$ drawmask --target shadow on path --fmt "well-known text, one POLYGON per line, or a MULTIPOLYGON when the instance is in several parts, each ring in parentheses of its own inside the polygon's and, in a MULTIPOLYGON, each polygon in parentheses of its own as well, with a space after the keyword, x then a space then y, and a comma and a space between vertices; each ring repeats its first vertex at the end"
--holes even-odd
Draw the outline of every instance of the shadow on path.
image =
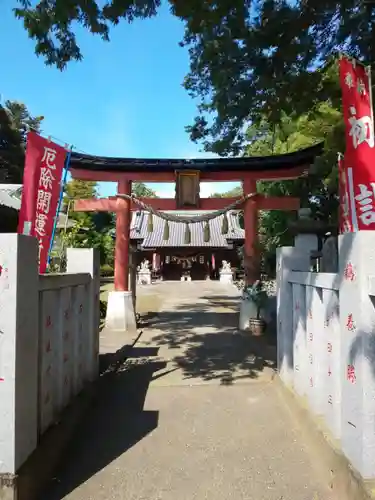
POLYGON ((142 339, 142 344, 157 347, 161 347, 163 354, 182 371, 183 379, 200 379, 204 381, 217 380, 224 384, 230 384, 239 379, 256 379, 265 368, 272 369, 276 368, 276 348, 270 344, 268 338, 254 337, 248 332, 239 332, 237 327, 238 323, 238 299, 220 296, 206 297, 198 297, 206 302, 186 305, 182 304, 175 310, 161 312, 155 317, 148 319, 151 332, 146 331, 146 335, 142 339))
POLYGON ((169 374, 178 385, 181 379, 207 381, 212 380, 224 385, 230 385, 237 380, 255 379, 267 368, 273 368, 275 364, 275 352, 264 339, 256 338, 238 332, 238 299, 219 295, 203 296, 198 295, 189 304, 181 303, 177 297, 173 307, 156 315, 152 313, 141 319, 149 324, 135 345, 125 347, 118 353, 101 356, 101 376, 96 402, 87 418, 77 431, 76 437, 63 459, 60 471, 53 480, 49 491, 39 500, 62 500, 86 481, 137 444, 159 426, 159 411, 145 411, 145 402, 150 383, 163 377, 169 386, 169 374))
MULTIPOLYGON (((126 368, 124 364, 115 371, 109 371, 101 376, 99 392, 90 414, 77 431, 76 437, 63 458, 60 471, 53 480, 47 493, 42 495, 41 500, 60 500, 132 447, 158 426, 159 411, 144 411, 145 399, 150 382, 157 371, 165 367, 165 362, 154 362, 150 360, 147 364, 141 363, 126 368)), ((158 348, 142 348, 132 347, 132 357, 141 356, 153 356, 157 355, 158 348)))

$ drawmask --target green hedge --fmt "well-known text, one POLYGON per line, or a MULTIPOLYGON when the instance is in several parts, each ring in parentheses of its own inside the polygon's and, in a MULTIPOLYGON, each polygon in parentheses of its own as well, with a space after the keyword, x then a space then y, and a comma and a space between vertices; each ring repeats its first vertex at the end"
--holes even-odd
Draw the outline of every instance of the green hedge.
POLYGON ((110 277, 114 276, 114 271, 113 267, 107 264, 103 264, 100 268, 100 272, 102 277, 110 277))

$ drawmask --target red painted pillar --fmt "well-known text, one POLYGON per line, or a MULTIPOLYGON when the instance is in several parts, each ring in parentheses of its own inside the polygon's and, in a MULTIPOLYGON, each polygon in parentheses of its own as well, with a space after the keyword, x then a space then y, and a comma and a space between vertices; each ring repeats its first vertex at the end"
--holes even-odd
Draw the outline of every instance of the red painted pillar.
MULTIPOLYGON (((115 262, 114 283, 115 291, 129 291, 129 243, 130 238, 131 206, 130 200, 123 198, 117 198, 116 207, 116 231, 115 254, 115 262)), ((118 184, 118 193, 131 195, 131 181, 120 181, 118 184)))
MULTIPOLYGON (((258 269, 259 265, 258 258, 258 211, 256 198, 249 198, 244 205, 244 225, 245 233, 244 256, 245 278, 246 284, 251 285, 258 277, 258 269)), ((245 195, 256 191, 256 181, 252 179, 245 179, 243 182, 243 190, 245 195)))

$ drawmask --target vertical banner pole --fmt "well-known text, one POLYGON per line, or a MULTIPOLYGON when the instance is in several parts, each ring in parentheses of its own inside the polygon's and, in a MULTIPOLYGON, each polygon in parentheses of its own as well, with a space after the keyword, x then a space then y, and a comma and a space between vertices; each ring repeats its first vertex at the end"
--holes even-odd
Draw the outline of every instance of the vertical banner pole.
POLYGON ((348 187, 348 174, 345 163, 343 154, 338 152, 338 177, 339 199, 339 212, 338 216, 339 224, 339 234, 346 232, 353 232, 353 226, 352 222, 353 218, 353 211, 352 207, 355 207, 355 200, 352 196, 351 198, 348 187))
POLYGON ((368 77, 369 97, 371 109, 371 114, 373 130, 374 130, 374 122, 373 103, 372 83, 372 70, 371 65, 370 65, 366 67, 367 77, 368 77))
POLYGON ((49 250, 48 254, 47 267, 48 267, 50 263, 52 248, 53 250, 54 239, 58 222, 58 219, 63 199, 64 190, 66 183, 69 170, 70 162, 72 151, 72 146, 67 154, 65 162, 65 170, 61 186, 59 199, 56 212, 51 238, 49 250))

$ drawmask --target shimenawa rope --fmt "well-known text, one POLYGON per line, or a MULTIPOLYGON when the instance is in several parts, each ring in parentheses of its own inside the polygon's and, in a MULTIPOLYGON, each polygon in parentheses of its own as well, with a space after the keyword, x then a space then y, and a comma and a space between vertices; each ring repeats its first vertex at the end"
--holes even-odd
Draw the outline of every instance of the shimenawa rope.
POLYGON ((169 222, 184 223, 185 225, 185 244, 191 244, 191 234, 189 224, 204 223, 204 241, 207 242, 210 240, 210 230, 209 221, 214 219, 223 215, 222 228, 222 234, 227 234, 229 229, 228 219, 226 215, 228 211, 232 210, 239 206, 247 200, 257 195, 257 192, 245 195, 233 202, 225 208, 204 214, 193 216, 178 216, 173 214, 160 211, 146 204, 134 195, 121 194, 117 194, 117 198, 122 198, 130 200, 137 204, 141 208, 149 213, 147 226, 150 233, 153 231, 153 216, 157 216, 165 221, 163 236, 163 240, 169 240, 169 222))

